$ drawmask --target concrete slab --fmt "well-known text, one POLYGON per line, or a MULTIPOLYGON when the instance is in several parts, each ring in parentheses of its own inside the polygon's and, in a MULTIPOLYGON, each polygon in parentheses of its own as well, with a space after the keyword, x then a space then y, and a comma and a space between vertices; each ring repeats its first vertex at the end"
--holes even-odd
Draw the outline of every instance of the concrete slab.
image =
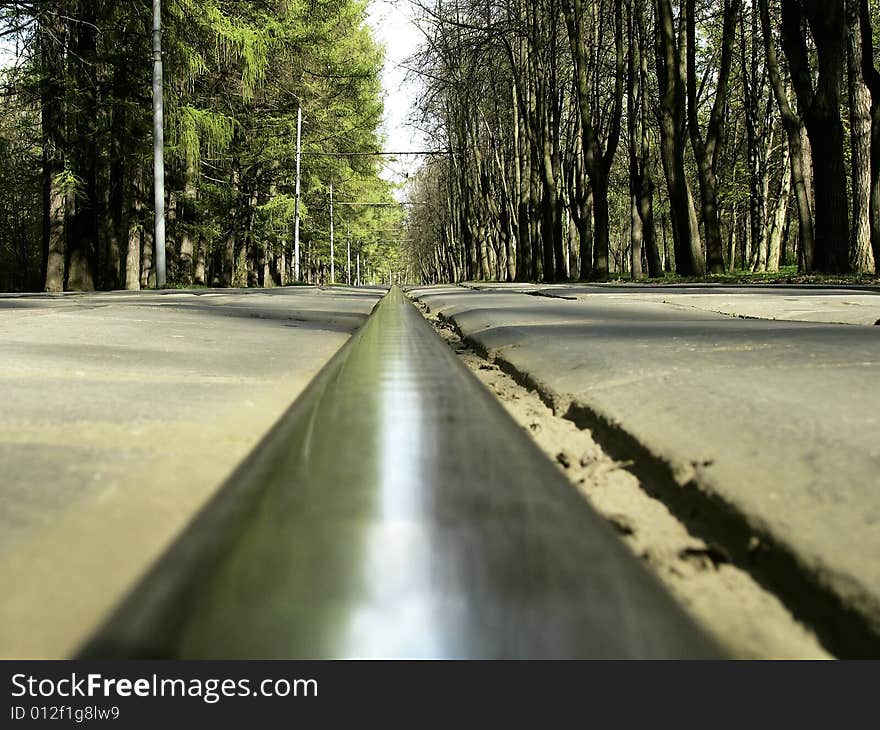
MULTIPOLYGON (((784 556, 786 568, 807 577, 812 593, 802 600, 833 623, 838 608, 863 629, 839 640, 856 654, 851 644, 866 634, 880 638, 880 434, 880 328, 811 323, 737 319, 688 306, 671 306, 640 293, 590 294, 571 301, 506 292, 444 289, 410 292, 433 311, 452 321, 471 342, 535 385, 563 411, 602 423, 632 440, 652 459, 667 466, 676 483, 697 495, 694 504, 721 509, 744 525, 742 551, 760 561, 765 549, 784 556)), ((822 295, 815 294, 818 309, 824 307, 822 295)))
POLYGON ((0 551, 0 584, 7 587, 0 603, 0 657, 65 657, 105 616, 364 319, 385 291, 299 287, 261 291, 216 290, 0 297, 0 551))
POLYGON ((623 297, 628 301, 658 302, 675 307, 690 308, 737 317, 791 321, 801 321, 872 326, 880 323, 880 289, 873 287, 822 287, 814 285, 788 286, 763 285, 739 286, 695 284, 667 285, 605 284, 587 285, 476 284, 472 287, 480 291, 513 292, 563 299, 580 300, 598 296, 607 297, 612 296, 623 297))

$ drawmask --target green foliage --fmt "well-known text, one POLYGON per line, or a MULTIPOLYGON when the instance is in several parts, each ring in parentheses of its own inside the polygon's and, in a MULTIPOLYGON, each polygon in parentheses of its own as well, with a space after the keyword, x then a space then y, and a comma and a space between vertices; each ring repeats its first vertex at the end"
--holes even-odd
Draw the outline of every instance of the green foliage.
MULTIPOLYGON (((338 199, 389 201, 390 186, 379 178, 379 166, 373 157, 344 157, 344 153, 374 151, 382 142, 377 133, 382 115, 380 73, 383 57, 365 22, 364 2, 287 2, 269 6, 237 1, 201 3, 194 0, 179 0, 180 21, 196 22, 198 33, 180 34, 174 48, 190 89, 172 117, 174 152, 197 178, 204 171, 214 184, 200 183, 199 196, 225 221, 234 210, 239 242, 277 254, 286 249, 290 259, 295 211, 296 124, 298 106, 303 108, 302 190, 300 203, 301 241, 310 243, 310 259, 302 265, 307 277, 317 278, 316 270, 329 265, 329 184, 336 185, 338 199), (254 205, 253 215, 240 209, 254 205)), ((363 240, 374 239, 373 228, 385 224, 367 210, 339 205, 334 220, 341 239, 349 227, 363 240)), ((216 250, 225 245, 229 231, 221 223, 220 236, 211 238, 216 250)))
POLYGON ((85 181, 74 173, 71 169, 65 167, 65 170, 57 175, 53 180, 54 185, 66 196, 72 195, 78 198, 82 197, 85 185, 85 181))
MULTIPOLYGON (((373 152, 383 144, 378 131, 383 113, 380 73, 384 57, 366 22, 366 3, 362 0, 164 0, 163 41, 169 277, 171 282, 189 283, 193 274, 179 255, 184 244, 204 260, 209 283, 261 284, 268 272, 276 282, 290 283, 290 271, 281 271, 282 256, 290 269, 294 228, 297 108, 304 110, 300 239, 310 245, 302 276, 317 282, 329 263, 329 185, 334 184, 339 202, 334 216, 340 251, 348 229, 376 268, 395 258, 395 243, 378 243, 401 217, 400 211, 343 205, 347 201, 393 203, 392 187, 380 178, 379 158, 346 153, 373 152)), ((16 223, 0 220, 0 240, 13 240, 13 231, 28 230, 28 272, 40 269, 41 177, 42 145, 46 139, 63 146, 64 172, 53 177, 54 188, 68 196, 67 233, 76 242, 91 236, 81 248, 98 274, 96 286, 114 287, 123 284, 125 252, 111 247, 148 242, 152 219, 150 3, 113 3, 106 0, 47 0, 57 7, 71 40, 59 56, 64 94, 60 109, 61 129, 41 129, 42 81, 46 80, 37 31, 46 16, 27 3, 1 12, 0 22, 23 27, 17 36, 25 48, 22 66, 8 81, 15 91, 0 98, 0 146, 15 150, 0 161, 3 180, 26 179, 27 197, 13 201, 16 223)), ((6 283, 5 288, 36 288, 39 278, 28 273, 28 282, 6 283)))
POLYGON ((202 158, 216 158, 228 150, 232 142, 234 127, 234 119, 226 115, 215 112, 209 109, 203 109, 190 105, 176 108, 176 112, 171 118, 171 127, 173 132, 168 151, 177 154, 179 159, 197 171, 202 158))
MULTIPOLYGON (((34 140, 34 130, 38 119, 19 96, 7 96, 0 109, 0 221, 0 291, 17 291, 38 288, 40 284, 41 202, 41 152, 34 140)), ((3 83, 14 81, 8 71, 0 76, 3 83)))

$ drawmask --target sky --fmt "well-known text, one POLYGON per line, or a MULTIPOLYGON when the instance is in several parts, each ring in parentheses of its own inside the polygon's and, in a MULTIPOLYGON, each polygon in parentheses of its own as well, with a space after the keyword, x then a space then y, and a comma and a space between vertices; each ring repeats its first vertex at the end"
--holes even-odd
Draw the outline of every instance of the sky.
MULTIPOLYGON (((385 95, 385 112, 384 131, 387 137, 385 150, 397 152, 418 151, 431 148, 431 143, 407 123, 419 94, 419 82, 408 77, 404 66, 407 60, 417 49, 423 37, 413 21, 414 8, 410 0, 371 0, 369 14, 369 23, 375 29, 378 40, 384 44, 386 49, 386 60, 382 78, 385 95)), ((407 174, 416 170, 422 160, 417 157, 401 157, 386 164, 384 178, 399 182, 405 181, 407 174)))
POLYGON ((14 64, 16 60, 16 49, 14 39, 5 37, 0 39, 0 68, 5 68, 14 64))

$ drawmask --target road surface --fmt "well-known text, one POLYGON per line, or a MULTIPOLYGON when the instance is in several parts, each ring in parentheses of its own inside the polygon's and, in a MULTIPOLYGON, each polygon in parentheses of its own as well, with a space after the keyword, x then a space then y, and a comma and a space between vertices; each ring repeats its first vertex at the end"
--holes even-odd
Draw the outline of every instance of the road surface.
POLYGON ((466 367, 396 287, 342 352, 322 372, 81 655, 91 658, 289 659, 342 658, 477 659, 608 658, 714 658, 723 655, 684 614, 655 579, 466 367))
POLYGON ((384 291, 301 287, 261 291, 219 291, 0 296, 0 463, 4 469, 0 483, 0 584, 5 587, 0 609, 0 657, 59 657, 67 655, 101 620, 336 351, 363 322, 384 291))
MULTIPOLYGON (((410 294, 452 321, 472 343, 538 389, 561 413, 596 430, 608 448, 666 496, 693 528, 772 585, 842 655, 877 655, 880 618, 880 489, 880 388, 880 328, 871 325, 880 297, 870 290, 637 287, 445 287, 414 290, 410 294)), ((309 382, 367 317, 383 291, 298 288, 260 292, 220 291, 0 297, 0 461, 4 469, 0 489, 0 578, 8 589, 0 606, 0 656, 57 657, 68 655, 100 624, 309 382)), ((413 436, 398 428, 402 444, 413 436)))
POLYGON ((749 563, 824 633, 825 639, 843 654, 877 654, 880 641, 880 415, 880 327, 871 326, 880 316, 880 295, 872 291, 745 288, 535 287, 510 285, 473 288, 439 287, 409 292, 433 311, 453 322, 473 345, 534 386, 565 416, 603 431, 607 444, 642 470, 735 559, 749 563), (861 324, 828 324, 830 319, 857 321, 861 324))

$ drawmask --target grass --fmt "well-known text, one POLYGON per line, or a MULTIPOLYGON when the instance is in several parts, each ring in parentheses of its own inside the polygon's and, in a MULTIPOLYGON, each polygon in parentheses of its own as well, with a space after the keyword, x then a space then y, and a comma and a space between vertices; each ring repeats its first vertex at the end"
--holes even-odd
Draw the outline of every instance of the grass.
MULTIPOLYGON (((728 284, 791 284, 838 285, 880 285, 880 278, 876 275, 856 275, 800 274, 796 266, 784 266, 777 272, 763 272, 733 271, 720 274, 710 274, 700 277, 681 277, 674 274, 667 274, 663 277, 639 279, 639 283, 658 284, 699 283, 728 284)), ((627 277, 609 278, 608 281, 621 283, 633 281, 628 276, 627 277)))
POLYGON ((180 283, 167 282, 162 289, 167 290, 195 290, 208 289, 209 287, 205 285, 201 285, 191 284, 188 285, 180 283))
MULTIPOLYGON (((172 282, 168 282, 163 288, 163 290, 205 290, 217 288, 199 284, 200 285, 192 284, 188 285, 172 282)), ((306 282, 292 282, 285 285, 285 287, 307 287, 313 285, 306 282)), ((246 287, 232 287, 235 288, 248 288, 246 287)), ((274 287, 278 289, 283 287, 274 287)))

